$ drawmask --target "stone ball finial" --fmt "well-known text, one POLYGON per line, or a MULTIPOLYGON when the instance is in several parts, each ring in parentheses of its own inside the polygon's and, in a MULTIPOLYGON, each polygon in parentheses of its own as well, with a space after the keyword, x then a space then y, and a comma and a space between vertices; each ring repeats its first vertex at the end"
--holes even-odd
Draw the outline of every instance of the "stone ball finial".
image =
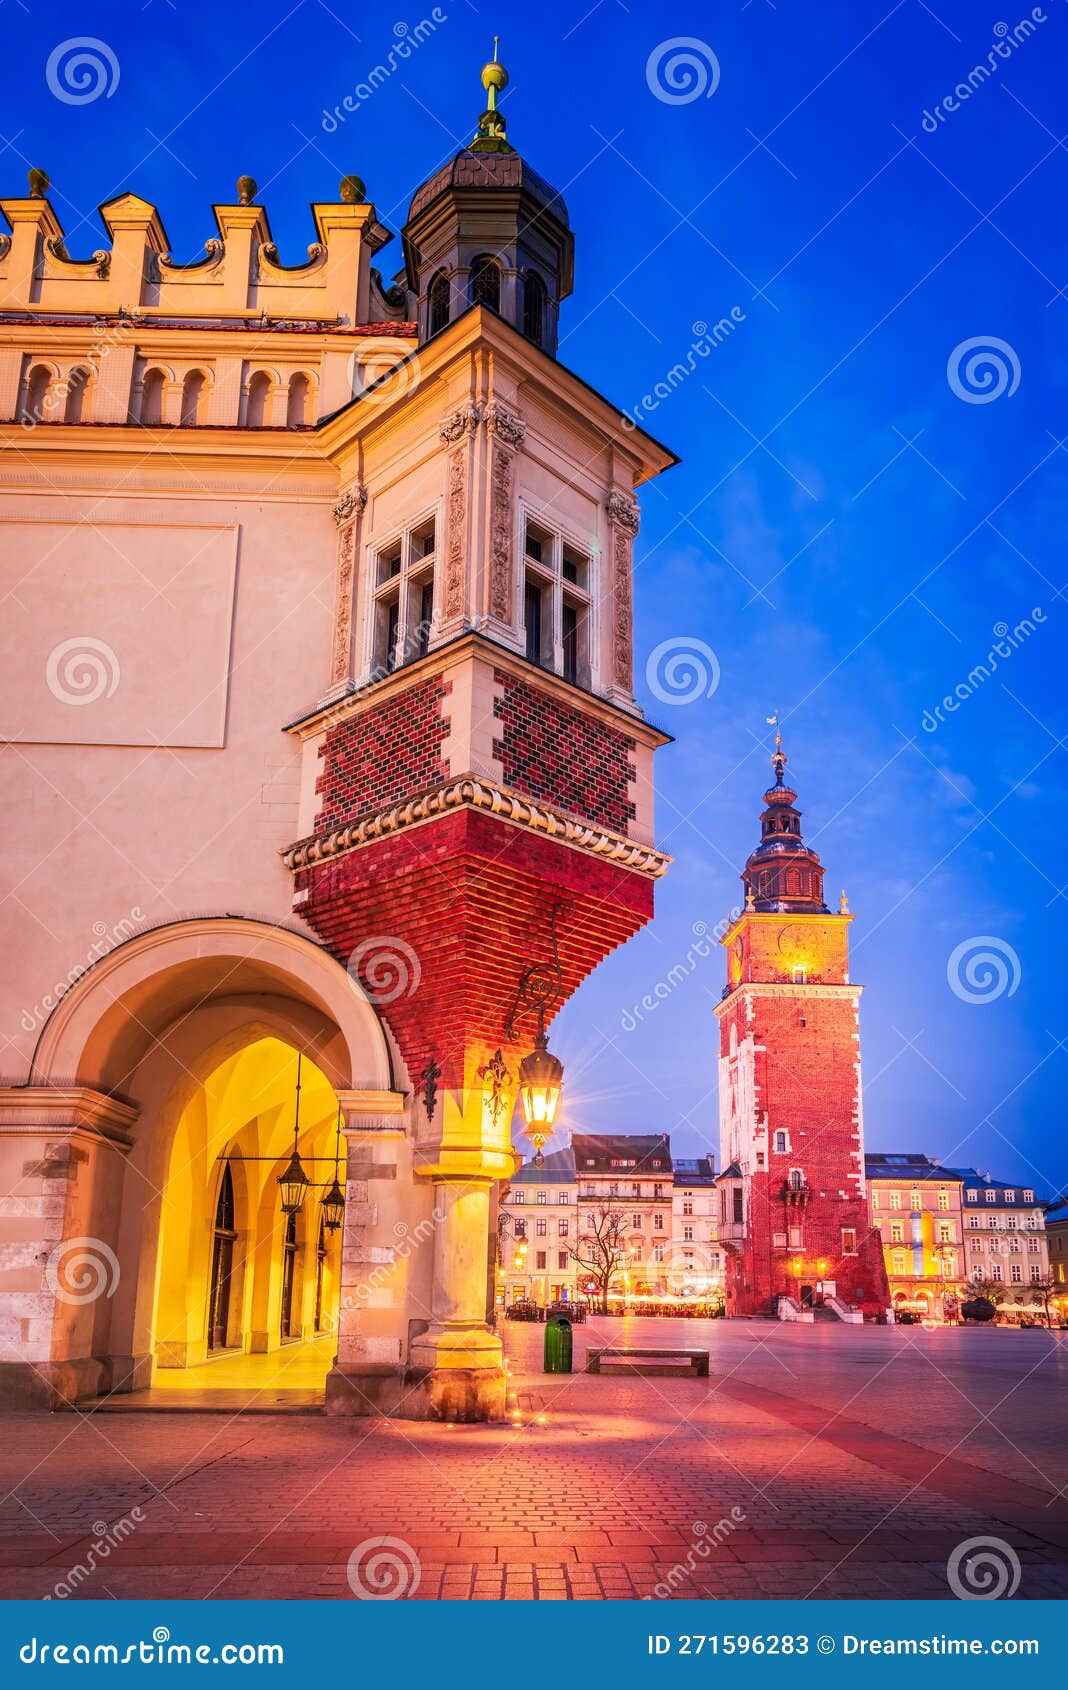
POLYGON ((357 175, 352 174, 342 177, 339 187, 339 194, 341 202, 347 204, 357 204, 366 202, 366 189, 364 181, 357 175))
POLYGON ((484 66, 481 73, 482 84, 488 92, 492 89, 499 93, 508 85, 509 79, 508 72, 498 60, 494 59, 484 66))
POLYGON ((45 197, 50 186, 50 177, 46 171, 37 167, 32 167, 28 173, 28 181, 31 198, 41 198, 45 197))
POLYGON ((250 175, 242 175, 237 182, 238 203, 242 205, 251 205, 259 188, 256 182, 250 175))

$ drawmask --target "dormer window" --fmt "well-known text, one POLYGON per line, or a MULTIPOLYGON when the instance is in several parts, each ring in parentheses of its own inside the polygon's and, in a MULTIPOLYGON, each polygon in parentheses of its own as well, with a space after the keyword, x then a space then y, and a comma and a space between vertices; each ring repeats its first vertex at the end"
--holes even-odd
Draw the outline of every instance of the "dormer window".
POLYGON ((501 279, 500 267, 494 259, 487 255, 480 255, 472 261, 470 272, 470 296, 472 305, 484 305, 499 313, 500 309, 501 279))

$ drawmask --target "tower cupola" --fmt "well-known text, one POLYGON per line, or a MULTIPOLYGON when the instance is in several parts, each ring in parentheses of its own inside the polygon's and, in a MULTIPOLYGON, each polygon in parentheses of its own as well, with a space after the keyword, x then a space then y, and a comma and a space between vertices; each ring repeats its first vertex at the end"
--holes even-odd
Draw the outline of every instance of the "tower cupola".
POLYGON ((529 167, 507 138, 507 123, 497 101, 509 80, 494 43, 494 56, 481 72, 487 102, 472 140, 415 192, 402 233, 408 291, 414 296, 420 342, 438 333, 472 304, 492 308, 530 341, 553 356, 557 348, 559 303, 572 290, 574 243, 563 198, 529 167))
POLYGON ((781 912, 822 913, 827 910, 823 900, 823 868, 818 854, 802 842, 801 813, 796 806, 797 792, 785 783, 787 758, 778 729, 771 759, 776 779, 764 794, 765 808, 761 816, 761 842, 749 857, 742 875, 747 906, 760 912, 781 912))

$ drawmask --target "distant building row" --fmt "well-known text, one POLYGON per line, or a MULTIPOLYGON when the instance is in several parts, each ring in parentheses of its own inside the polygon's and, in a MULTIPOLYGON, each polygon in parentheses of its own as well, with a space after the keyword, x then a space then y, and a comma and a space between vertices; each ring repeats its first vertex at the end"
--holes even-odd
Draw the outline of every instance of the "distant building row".
MULTIPOLYGON (((726 1298, 728 1257, 738 1251, 743 1232, 742 1185, 733 1166, 717 1176, 712 1158, 673 1158, 668 1136, 575 1135, 569 1147, 546 1156, 542 1168, 529 1162, 513 1176, 502 1202, 497 1289, 499 1307, 527 1299, 541 1304, 590 1296, 594 1281, 596 1217, 606 1209, 618 1218, 618 1264, 611 1283, 611 1298, 635 1307, 663 1302, 722 1304, 726 1298)), ((918 1154, 875 1154, 865 1157, 868 1212, 881 1241, 893 1311, 939 1321, 957 1319, 961 1302, 980 1289, 999 1303, 1002 1319, 1043 1318, 1047 1301, 1057 1318, 1068 1316, 1068 1222, 1046 1222, 1045 1209, 1034 1188, 1001 1181, 972 1169, 949 1168, 918 1154)), ((839 1263, 806 1254, 802 1210, 791 1244, 798 1304, 831 1305, 839 1263)))

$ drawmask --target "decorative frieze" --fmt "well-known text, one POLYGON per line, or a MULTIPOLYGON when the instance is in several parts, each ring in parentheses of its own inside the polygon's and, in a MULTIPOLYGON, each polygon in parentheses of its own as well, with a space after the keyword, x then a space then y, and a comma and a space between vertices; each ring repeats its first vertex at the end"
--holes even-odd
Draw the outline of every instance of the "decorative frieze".
POLYGON ((513 468, 514 458, 511 452, 501 449, 494 453, 491 479, 490 588, 490 613, 503 623, 511 619, 513 607, 513 468))
POLYGON ((467 501, 467 466, 466 451, 460 450, 449 455, 447 474, 447 500, 444 599, 444 617, 446 621, 463 616, 465 595, 466 529, 467 501))
POLYGON ((487 432, 497 438, 504 444, 517 449, 525 438, 525 426, 519 416, 497 401, 493 401, 486 407, 484 419, 487 432))
POLYGON ((467 807, 487 811, 499 819, 552 838, 623 868, 654 879, 664 874, 672 858, 602 826, 589 825, 547 804, 533 801, 490 781, 463 777, 413 799, 364 817, 350 824, 299 841, 282 852, 284 864, 293 872, 304 870, 437 817, 467 807))

